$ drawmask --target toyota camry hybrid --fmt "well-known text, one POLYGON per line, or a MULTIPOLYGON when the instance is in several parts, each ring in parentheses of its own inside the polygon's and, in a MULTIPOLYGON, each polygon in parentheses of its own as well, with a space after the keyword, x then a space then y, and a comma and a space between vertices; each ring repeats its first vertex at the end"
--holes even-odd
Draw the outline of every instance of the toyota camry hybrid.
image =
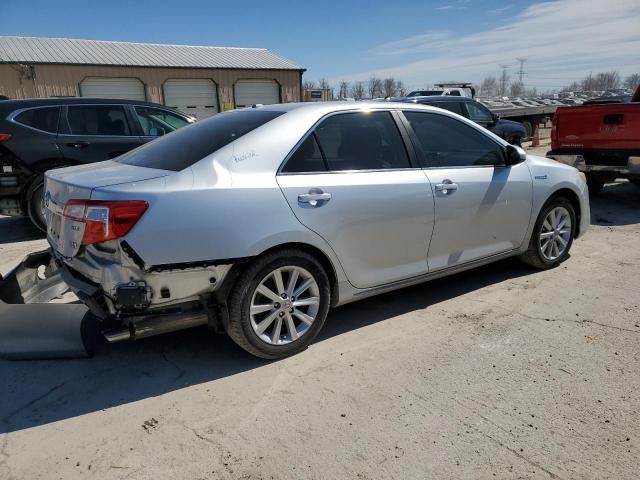
POLYGON ((532 156, 461 116, 436 108, 415 104, 335 103, 260 106, 223 113, 166 135, 111 161, 47 171, 44 200, 48 240, 64 279, 94 314, 103 319, 105 338, 115 343, 208 323, 215 331, 225 332, 240 346, 256 356, 273 359, 303 351, 320 331, 330 308, 516 255, 535 268, 552 268, 567 258, 573 241, 587 231, 590 215, 585 176, 573 168, 548 159, 532 156))

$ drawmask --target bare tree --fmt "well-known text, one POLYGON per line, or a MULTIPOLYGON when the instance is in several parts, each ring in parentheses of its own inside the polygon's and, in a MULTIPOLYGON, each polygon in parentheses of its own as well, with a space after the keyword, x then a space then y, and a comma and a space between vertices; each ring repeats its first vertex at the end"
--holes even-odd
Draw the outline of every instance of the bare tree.
POLYGON ((370 98, 374 98, 382 96, 382 80, 375 76, 372 76, 367 82, 366 90, 370 98))
POLYGON ((340 82, 339 91, 339 98, 347 98, 348 96, 349 89, 349 85, 347 81, 343 80, 340 82))
POLYGON ((398 80, 396 85, 397 89, 397 95, 403 97, 407 95, 408 91, 404 84, 401 80, 398 80))
POLYGON ((325 78, 323 78, 318 81, 319 87, 321 89, 330 89, 331 87, 327 79, 325 78))
POLYGON ((303 90, 308 90, 315 89, 316 87, 316 82, 312 80, 305 80, 303 83, 303 90))
POLYGON ((626 88, 633 89, 640 85, 640 73, 636 73, 630 75, 626 77, 624 81, 624 85, 626 88))
POLYGON ((502 96, 506 95, 507 91, 507 89, 510 77, 507 73, 507 71, 508 65, 501 65, 502 71, 499 82, 499 94, 502 96))
POLYGON ((486 77, 482 82, 479 91, 480 89, 479 95, 485 97, 495 97, 498 93, 498 82, 496 77, 486 77))
POLYGON ((382 92, 384 97, 392 97, 397 95, 397 83, 394 77, 385 78, 382 82, 382 92))
POLYGON ((510 83, 509 92, 510 96, 514 97, 518 97, 524 95, 525 87, 524 89, 524 84, 518 81, 510 83))
POLYGON ((365 94, 365 87, 364 82, 360 81, 356 81, 351 88, 351 96, 357 100, 360 100, 364 98, 365 94))

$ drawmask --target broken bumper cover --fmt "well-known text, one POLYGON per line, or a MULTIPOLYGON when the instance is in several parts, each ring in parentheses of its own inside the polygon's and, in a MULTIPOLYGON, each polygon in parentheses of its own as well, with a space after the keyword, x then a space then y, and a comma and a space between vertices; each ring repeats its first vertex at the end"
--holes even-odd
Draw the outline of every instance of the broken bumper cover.
POLYGON ((73 358, 90 356, 97 341, 97 320, 89 311, 86 306, 81 304, 47 303, 65 293, 69 288, 51 262, 51 255, 48 249, 27 255, 23 260, 0 268, 0 357, 14 359, 73 358))

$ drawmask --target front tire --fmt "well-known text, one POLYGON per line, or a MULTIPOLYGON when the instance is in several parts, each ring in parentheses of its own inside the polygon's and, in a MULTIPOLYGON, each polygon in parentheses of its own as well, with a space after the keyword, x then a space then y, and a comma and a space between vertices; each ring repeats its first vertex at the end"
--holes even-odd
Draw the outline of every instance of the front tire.
POLYGON ((555 267, 568 258, 576 229, 576 214, 573 206, 567 198, 560 196, 550 198, 543 207, 536 221, 527 251, 519 257, 526 264, 539 269, 547 269, 555 267))
POLYGON ((257 259, 240 275, 229 297, 229 323, 227 332, 233 341, 246 351, 258 357, 266 359, 279 359, 298 353, 305 349, 315 337, 322 327, 329 310, 331 298, 330 282, 323 267, 314 257, 303 251, 295 249, 287 249, 268 254, 257 259))
POLYGON ((603 188, 605 184, 605 181, 595 174, 590 172, 586 174, 587 185, 590 196, 594 196, 598 194, 603 188))

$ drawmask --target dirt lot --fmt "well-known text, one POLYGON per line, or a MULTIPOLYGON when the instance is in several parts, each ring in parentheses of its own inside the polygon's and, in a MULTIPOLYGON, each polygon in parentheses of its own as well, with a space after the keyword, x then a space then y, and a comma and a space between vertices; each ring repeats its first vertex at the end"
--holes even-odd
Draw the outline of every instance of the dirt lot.
MULTIPOLYGON (((269 363, 253 359, 224 338, 198 329, 132 343, 101 347, 94 359, 69 361, 0 362, 0 479, 131 479, 430 478, 637 478, 640 447, 640 189, 624 182, 608 185, 592 203, 592 230, 574 245, 571 258, 559 268, 544 272, 531 271, 513 260, 336 309, 330 316, 319 339, 305 352, 287 360, 269 363)), ((0 218, 0 263, 42 244, 26 220, 0 218)))

